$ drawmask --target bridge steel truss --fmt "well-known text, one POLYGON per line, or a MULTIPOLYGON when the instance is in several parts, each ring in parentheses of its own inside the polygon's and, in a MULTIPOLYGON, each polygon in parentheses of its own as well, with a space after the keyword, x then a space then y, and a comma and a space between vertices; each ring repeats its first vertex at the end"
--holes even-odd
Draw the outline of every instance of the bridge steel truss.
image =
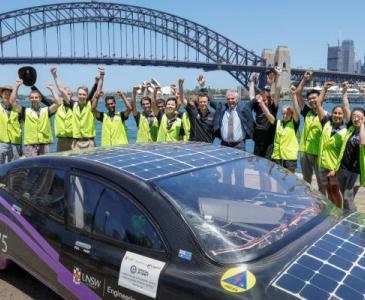
POLYGON ((225 70, 243 85, 247 86, 252 67, 257 66, 263 62, 262 58, 220 34, 192 21, 161 11, 128 5, 111 3, 89 2, 74 2, 39 6, 27 8, 0 14, 0 64, 25 63, 88 63, 129 64, 172 66, 203 68, 210 70, 225 70), (63 57, 58 44, 58 54, 55 58, 47 56, 47 44, 43 45, 45 56, 35 56, 35 47, 32 40, 32 32, 43 30, 44 37, 47 33, 46 29, 75 23, 92 23, 123 24, 161 34, 185 45, 196 51, 196 61, 192 62, 180 60, 174 55, 174 60, 167 60, 154 58, 146 59, 119 57, 112 57, 108 55, 101 57, 90 57, 84 49, 84 56, 63 57), (17 38, 29 34, 30 57, 7 57, 4 53, 4 44, 9 41, 16 40, 16 47, 18 47, 17 38))
MULTIPOLYGON (((252 72, 265 73, 264 59, 259 56, 209 28, 183 18, 165 12, 136 6, 113 3, 87 2, 73 2, 38 6, 21 9, 0 14, 0 64, 50 63, 63 64, 100 64, 169 66, 191 68, 201 68, 206 71, 219 70, 227 71, 231 75, 241 84, 248 88, 249 77, 252 72), (98 30, 95 31, 96 37, 96 56, 90 56, 88 39, 83 31, 83 39, 75 41, 75 33, 74 24, 95 25, 108 24, 108 47, 107 55, 99 55, 98 46, 98 30), (135 42, 133 28, 143 29, 143 44, 146 38, 145 31, 153 32, 155 36, 155 48, 157 43, 157 33, 160 34, 162 57, 157 57, 156 52, 148 58, 134 55, 135 42), (130 27, 132 31, 132 39, 133 55, 128 56, 127 48, 122 54, 122 43, 127 41, 120 35, 116 43, 120 43, 121 51, 120 55, 111 54, 111 43, 109 33, 109 24, 130 27), (61 27, 66 25, 70 26, 71 44, 71 55, 65 57, 62 53, 61 27), (48 56, 47 32, 51 28, 57 28, 57 56, 48 56), (18 37, 29 37, 29 44, 30 56, 18 56, 18 37), (15 56, 5 56, 4 45, 11 41, 15 41, 16 49, 15 56), (185 46, 185 49, 192 49, 196 60, 191 60, 191 56, 186 54, 181 60, 178 43, 185 46), (43 45, 34 45, 33 34, 43 31, 44 40, 43 45), (168 57, 168 38, 177 43, 173 45, 173 58, 168 57), (75 45, 83 43, 83 56, 76 55, 75 45), (43 48, 43 55, 37 55, 39 48, 43 48), (163 47, 167 47, 163 55, 163 47)), ((365 75, 323 71, 315 71, 314 80, 323 82, 327 80, 333 80, 337 82, 347 80, 352 82, 365 81, 365 75)), ((291 75, 293 80, 300 80, 305 70, 297 69, 291 69, 291 75)), ((99 48, 103 46, 100 31, 99 48)), ((139 30, 138 32, 138 49, 140 43, 139 30)), ((113 48, 115 43, 113 39, 113 48)))

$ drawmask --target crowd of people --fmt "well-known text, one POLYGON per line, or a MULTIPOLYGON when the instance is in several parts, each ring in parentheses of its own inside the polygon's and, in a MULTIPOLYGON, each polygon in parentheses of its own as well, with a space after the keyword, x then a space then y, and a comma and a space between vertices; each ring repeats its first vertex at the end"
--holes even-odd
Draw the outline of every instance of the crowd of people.
POLYGON ((180 79, 168 97, 164 97, 159 86, 151 89, 151 83, 147 82, 144 87, 133 86, 131 101, 122 91, 104 97, 106 111, 102 112, 98 110, 98 101, 104 96, 103 89, 105 69, 99 66, 95 82, 90 92, 86 86, 80 86, 74 94, 70 88, 64 86, 58 77, 56 67, 50 70, 55 83, 46 85, 53 97, 47 99, 34 84, 29 95, 30 107, 21 106, 17 101, 19 88, 23 83, 22 79, 16 80, 15 86, 0 86, 0 162, 4 163, 22 157, 31 157, 48 153, 53 142, 51 119, 54 115, 54 132, 57 139, 57 151, 95 147, 96 121, 101 122, 101 146, 129 144, 128 129, 125 122, 132 114, 137 126, 137 143, 184 141, 195 141, 211 143, 218 137, 224 146, 246 150, 246 141, 251 138, 254 142, 254 154, 271 160, 292 172, 296 171, 299 152, 301 168, 304 180, 310 183, 315 172, 319 190, 324 194, 337 206, 356 211, 354 199, 360 187, 365 185, 365 147, 364 108, 350 109, 347 91, 350 85, 346 82, 342 84, 343 104, 335 106, 329 113, 323 107, 327 91, 334 83, 329 81, 325 83, 321 92, 313 89, 306 93, 307 105, 303 97, 303 90, 313 75, 313 71, 306 71, 299 85, 291 88, 292 104, 283 106, 280 119, 278 113, 281 90, 281 70, 277 67, 269 70, 266 74, 266 86, 262 89, 257 88, 256 75, 252 73, 249 91, 250 101, 239 101, 237 91, 232 89, 226 92, 225 101, 211 99, 205 86, 205 78, 201 74, 198 79, 200 89, 198 94, 185 97, 184 90, 184 80, 180 79), (120 97, 126 106, 124 111, 116 112, 116 97, 120 97), (299 113, 304 117, 304 126, 301 134, 299 128, 300 122, 299 113), (137 107, 137 98, 140 102, 141 112, 137 107))

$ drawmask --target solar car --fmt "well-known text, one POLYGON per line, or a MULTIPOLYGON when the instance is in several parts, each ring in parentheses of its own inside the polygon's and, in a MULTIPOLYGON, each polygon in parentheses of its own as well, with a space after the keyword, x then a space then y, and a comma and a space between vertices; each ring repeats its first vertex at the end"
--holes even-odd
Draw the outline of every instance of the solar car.
POLYGON ((306 183, 274 163, 239 150, 203 143, 163 143, 120 146, 54 154, 13 162, 0 167, 0 238, 1 268, 5 269, 11 260, 21 266, 66 299, 220 299, 364 299, 365 291, 365 215, 339 210, 306 183))

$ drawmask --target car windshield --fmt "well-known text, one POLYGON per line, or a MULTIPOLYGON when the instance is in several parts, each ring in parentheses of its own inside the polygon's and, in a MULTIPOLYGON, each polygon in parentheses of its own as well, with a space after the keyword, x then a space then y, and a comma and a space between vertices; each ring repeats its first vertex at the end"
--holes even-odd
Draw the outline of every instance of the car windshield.
POLYGON ((307 223, 318 215, 326 205, 316 193, 311 191, 308 186, 295 176, 271 162, 255 157, 249 157, 219 165, 196 170, 175 176, 153 181, 178 209, 182 214, 198 239, 201 246, 211 258, 220 263, 235 263, 249 260, 259 256, 262 250, 307 223))

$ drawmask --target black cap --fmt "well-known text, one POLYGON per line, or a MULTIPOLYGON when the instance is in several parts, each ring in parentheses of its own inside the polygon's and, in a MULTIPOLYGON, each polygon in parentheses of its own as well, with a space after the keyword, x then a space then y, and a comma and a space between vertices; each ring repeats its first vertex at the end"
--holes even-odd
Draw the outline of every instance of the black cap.
POLYGON ((29 86, 33 86, 35 83, 37 78, 37 74, 35 69, 33 67, 29 66, 27 66, 20 68, 18 71, 19 78, 23 80, 24 85, 29 86))

